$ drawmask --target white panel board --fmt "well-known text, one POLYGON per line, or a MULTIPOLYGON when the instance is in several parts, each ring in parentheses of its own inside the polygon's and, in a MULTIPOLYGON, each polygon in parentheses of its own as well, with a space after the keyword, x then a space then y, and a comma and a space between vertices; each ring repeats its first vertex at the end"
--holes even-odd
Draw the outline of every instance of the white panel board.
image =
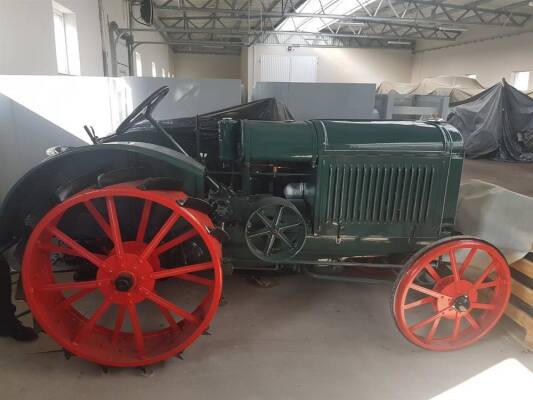
POLYGON ((271 55, 263 55, 260 59, 261 68, 260 69, 260 82, 317 82, 317 72, 318 58, 314 56, 293 56, 271 55))
POLYGON ((290 56, 290 82, 317 82, 317 72, 318 58, 314 56, 290 56))
POLYGON ((372 118, 375 101, 375 84, 316 83, 298 82, 257 82, 252 93, 252 100, 274 97, 283 102, 289 109, 296 120, 304 120, 318 118, 368 119, 372 118))
POLYGON ((263 55, 260 60, 261 67, 260 71, 261 81, 266 82, 290 82, 290 56, 268 55, 263 55))

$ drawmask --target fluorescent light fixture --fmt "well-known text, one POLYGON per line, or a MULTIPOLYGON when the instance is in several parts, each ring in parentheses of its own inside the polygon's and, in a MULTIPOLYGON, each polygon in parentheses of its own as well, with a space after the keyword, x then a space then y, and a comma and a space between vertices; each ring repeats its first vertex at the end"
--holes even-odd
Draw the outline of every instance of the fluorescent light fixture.
POLYGON ((342 20, 338 20, 338 21, 334 22, 339 25, 354 26, 365 26, 368 25, 364 22, 343 22, 342 20))
POLYGON ((387 42, 388 44, 401 45, 410 45, 413 43, 409 41, 392 41, 392 40, 387 42))
MULTIPOLYGON (((333 15, 350 15, 377 0, 359 0, 357 3, 352 0, 306 0, 301 6, 296 9, 296 13, 315 14, 323 13, 333 15)), ((339 23, 339 19, 330 18, 306 17, 289 17, 284 20, 276 27, 276 31, 283 31, 292 32, 297 31, 312 32, 314 33, 319 32, 328 26, 334 23, 339 23)))
POLYGON ((457 27, 453 27, 439 26, 439 28, 437 28, 441 31, 460 32, 464 32, 468 30, 467 28, 457 27))
POLYGON ((219 49, 223 49, 224 47, 220 45, 202 45, 202 47, 209 48, 219 49))

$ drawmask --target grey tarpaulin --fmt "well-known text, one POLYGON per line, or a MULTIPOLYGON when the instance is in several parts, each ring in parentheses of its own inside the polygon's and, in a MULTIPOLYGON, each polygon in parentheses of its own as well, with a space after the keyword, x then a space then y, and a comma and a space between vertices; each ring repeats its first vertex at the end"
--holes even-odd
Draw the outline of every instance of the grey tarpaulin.
POLYGON ((471 98, 455 105, 450 111, 448 121, 464 135, 466 158, 490 158, 498 160, 529 162, 533 161, 533 99, 519 91, 504 81, 491 87, 471 98))

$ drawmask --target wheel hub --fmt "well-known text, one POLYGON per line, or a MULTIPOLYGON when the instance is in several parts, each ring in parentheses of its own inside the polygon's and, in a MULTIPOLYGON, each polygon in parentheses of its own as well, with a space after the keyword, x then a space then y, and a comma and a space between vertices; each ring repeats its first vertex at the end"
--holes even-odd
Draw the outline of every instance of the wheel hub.
POLYGON ((115 304, 132 304, 142 302, 146 297, 144 293, 147 290, 152 291, 155 285, 155 281, 151 276, 154 268, 149 261, 140 261, 140 255, 135 253, 125 253, 121 258, 114 254, 108 257, 104 262, 105 268, 98 269, 97 279, 106 280, 112 284, 99 287, 102 294, 115 304))
POLYGON ((114 280, 115 289, 120 292, 128 292, 134 285, 134 279, 132 275, 128 273, 122 273, 114 280))
POLYGON ((453 304, 453 308, 460 312, 465 312, 469 310, 470 308, 470 304, 471 304, 468 296, 466 295, 461 295, 454 300, 453 304))
POLYGON ((436 299, 434 306, 436 311, 443 311, 441 310, 450 309, 442 316, 447 319, 456 319, 457 312, 464 313, 469 313, 470 309, 471 303, 477 301, 477 291, 473 289, 473 284, 466 280, 462 280, 454 281, 453 276, 447 276, 438 281, 433 290, 441 293, 447 297, 436 299))

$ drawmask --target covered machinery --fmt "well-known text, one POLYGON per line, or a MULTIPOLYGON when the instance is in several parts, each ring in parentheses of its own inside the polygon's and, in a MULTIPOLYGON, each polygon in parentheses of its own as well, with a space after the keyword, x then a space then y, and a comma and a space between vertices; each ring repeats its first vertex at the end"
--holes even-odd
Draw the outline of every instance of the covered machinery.
POLYGON ((396 272, 397 276, 391 304, 392 314, 400 331, 410 342, 430 350, 452 350, 467 346, 487 334, 501 316, 510 295, 508 266, 500 252, 488 243, 475 238, 455 236, 454 223, 463 156, 463 143, 460 133, 449 124, 434 122, 353 121, 322 120, 306 121, 263 121, 220 117, 216 143, 212 143, 212 126, 207 133, 196 123, 187 149, 182 146, 184 133, 151 118, 153 110, 169 90, 163 87, 144 101, 109 138, 94 139, 95 145, 66 150, 42 163, 20 180, 3 203, 0 218, 0 248, 22 256, 22 279, 27 301, 39 325, 70 353, 108 366, 138 366, 158 362, 180 353, 206 331, 221 299, 223 273, 235 270, 299 270, 317 278, 372 282, 384 279, 355 278, 350 272, 359 267, 396 272), (210 146, 201 145, 204 137, 210 137, 210 146))

